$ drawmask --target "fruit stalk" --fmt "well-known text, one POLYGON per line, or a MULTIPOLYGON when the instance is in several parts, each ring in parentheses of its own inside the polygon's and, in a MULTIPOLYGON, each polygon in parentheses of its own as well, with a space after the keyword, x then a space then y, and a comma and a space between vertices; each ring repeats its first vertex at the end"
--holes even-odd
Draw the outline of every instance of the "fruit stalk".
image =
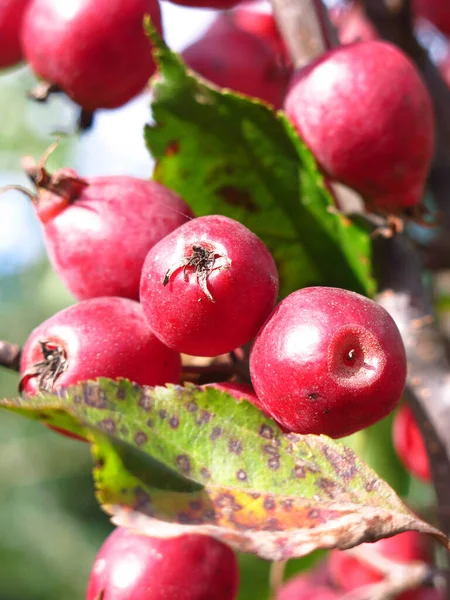
POLYGON ((19 370, 20 359, 21 349, 18 345, 5 341, 0 341, 0 366, 8 369, 14 371, 18 372, 19 370))

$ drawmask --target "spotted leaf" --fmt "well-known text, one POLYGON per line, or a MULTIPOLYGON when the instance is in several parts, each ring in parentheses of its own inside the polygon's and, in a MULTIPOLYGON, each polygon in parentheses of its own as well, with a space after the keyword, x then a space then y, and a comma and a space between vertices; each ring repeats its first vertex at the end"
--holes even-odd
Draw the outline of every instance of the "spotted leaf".
POLYGON ((93 442, 94 476, 99 501, 116 523, 153 535, 170 536, 189 531, 209 534, 226 541, 236 548, 271 560, 281 560, 304 555, 317 548, 344 548, 410 529, 430 533, 447 546, 448 541, 442 533, 418 518, 404 505, 391 488, 346 446, 324 436, 283 434, 274 422, 249 403, 240 401, 214 388, 202 389, 195 386, 144 388, 124 380, 118 382, 103 379, 60 390, 57 394, 1 402, 4 407, 85 436, 93 442))

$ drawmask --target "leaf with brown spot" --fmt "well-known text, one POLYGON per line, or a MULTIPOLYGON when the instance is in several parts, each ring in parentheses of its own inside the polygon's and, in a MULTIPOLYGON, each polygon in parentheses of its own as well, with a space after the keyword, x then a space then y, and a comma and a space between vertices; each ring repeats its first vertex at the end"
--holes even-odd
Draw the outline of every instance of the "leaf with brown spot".
POLYGON ((96 382, 86 382, 55 394, 1 402, 5 408, 38 419, 44 416, 47 423, 83 434, 93 442, 94 476, 98 499, 115 523, 152 535, 169 536, 187 532, 202 532, 226 541, 237 549, 258 554, 266 559, 281 560, 304 555, 318 548, 345 548, 411 529, 431 534, 448 547, 448 540, 442 533, 413 514, 386 483, 346 446, 324 436, 283 434, 274 422, 249 403, 239 402, 225 393, 213 388, 202 389, 195 386, 143 388, 124 380, 117 382, 101 378, 96 382), (175 417, 178 425, 175 430, 171 424, 175 417), (208 413, 208 419, 198 417, 208 413))

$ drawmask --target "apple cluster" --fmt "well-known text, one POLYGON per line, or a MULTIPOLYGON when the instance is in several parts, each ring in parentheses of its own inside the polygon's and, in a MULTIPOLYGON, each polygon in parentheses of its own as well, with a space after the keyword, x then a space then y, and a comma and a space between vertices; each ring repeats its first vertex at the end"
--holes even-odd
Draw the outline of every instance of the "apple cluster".
MULTIPOLYGON (((400 214, 420 203, 434 148, 433 108, 427 89, 412 62, 395 46, 370 35, 361 36, 367 41, 346 44, 323 55, 306 67, 294 70, 272 15, 251 5, 240 5, 234 0, 181 0, 180 4, 227 9, 235 8, 220 14, 203 36, 183 51, 182 57, 189 67, 214 84, 262 100, 274 109, 284 108, 299 134, 314 154, 322 171, 330 181, 340 181, 361 194, 370 210, 400 214)), ((103 0, 63 3, 56 0, 6 0, 0 8, 0 67, 15 65, 22 57, 41 80, 40 93, 62 91, 89 113, 101 108, 115 108, 128 102, 144 88, 156 69, 149 44, 142 27, 144 15, 150 15, 154 27, 163 35, 159 0, 103 0)), ((417 2, 417 11, 424 10, 425 3, 417 2)), ((433 19, 432 9, 425 15, 433 19)))
MULTIPOLYGON (((278 272, 273 258, 263 242, 241 223, 222 215, 195 217, 184 201, 159 183, 123 177, 81 179, 69 168, 49 176, 42 165, 35 169, 37 192, 34 204, 43 227, 50 261, 78 302, 48 319, 30 334, 21 356, 21 388, 28 396, 99 377, 126 378, 145 386, 181 383, 181 354, 212 358, 252 343, 249 362, 252 386, 242 382, 210 383, 240 400, 247 400, 276 421, 284 431, 340 437, 362 429, 387 415, 400 400, 406 377, 406 357, 400 334, 390 315, 376 302, 348 290, 325 287, 304 287, 278 302, 278 272)), ((97 598, 99 588, 116 600, 126 597, 120 577, 123 572, 115 560, 137 561, 136 576, 129 585, 145 591, 149 585, 162 586, 171 577, 175 599, 178 582, 186 582, 185 571, 194 577, 189 589, 203 589, 226 577, 227 585, 220 586, 224 600, 235 598, 238 578, 235 556, 228 546, 204 536, 185 536, 168 541, 134 536, 118 529, 110 537, 96 562, 89 585, 88 598, 97 598), (169 563, 184 566, 180 573, 163 566, 169 563), (190 556, 203 570, 191 569, 190 556), (174 559, 182 552, 184 562, 174 559)), ((200 592, 191 598, 210 598, 200 592)))
MULTIPOLYGON (((374 301, 348 290, 328 287, 306 287, 280 299, 278 266, 264 243, 242 223, 223 215, 196 216, 182 197, 158 182, 123 176, 84 178, 68 167, 50 175, 43 162, 26 168, 37 189, 31 196, 44 233, 49 260, 77 302, 39 325, 30 335, 21 353, 21 389, 28 397, 99 377, 126 378, 141 385, 183 384, 183 356, 212 357, 249 348, 249 379, 208 383, 241 401, 246 400, 274 420, 283 432, 343 437, 365 428, 388 415, 400 401, 406 381, 406 356, 400 333, 390 315, 374 301)), ((373 38, 333 49, 302 69, 293 69, 272 14, 229 0, 179 0, 180 4, 224 9, 203 36, 181 54, 188 66, 213 84, 262 100, 274 111, 283 108, 292 125, 314 155, 328 182, 340 182, 359 192, 369 210, 398 215, 420 203, 434 148, 433 106, 421 77, 409 59, 395 45, 373 38)), ((147 13, 161 36, 163 32, 158 0, 5 0, 0 7, 0 67, 8 67, 24 59, 49 90, 61 91, 87 111, 121 106, 143 90, 156 68, 142 24, 147 13)), ((93 566, 86 600, 173 600, 234 600, 237 595, 239 573, 235 555, 228 546, 208 536, 190 534, 167 540, 143 537, 117 527, 104 544, 93 566)), ((282 589, 278 600, 338 597, 337 588, 348 591, 379 577, 337 552, 329 562, 336 586, 319 595, 317 582, 302 580, 296 592, 282 589)), ((402 407, 396 418, 393 442, 405 462, 423 442, 407 407, 402 407)), ((430 478, 426 456, 420 465, 407 465, 426 480, 430 478)), ((406 546, 397 535, 395 557, 406 546)), ((387 551, 389 540, 377 543, 387 551)))
POLYGON ((169 189, 156 183, 116 177, 80 181, 73 171, 63 170, 52 176, 40 174, 40 180, 54 182, 39 190, 35 205, 42 223, 50 260, 78 302, 53 316, 34 330, 24 347, 21 360, 21 389, 29 395, 99 377, 127 378, 142 385, 178 384, 181 377, 181 354, 203 357, 217 357, 253 342, 250 352, 250 372, 256 405, 288 431, 303 434, 323 434, 340 438, 372 424, 390 413, 401 397, 406 377, 406 356, 400 334, 390 315, 374 301, 347 290, 323 287, 302 288, 278 302, 278 275, 275 263, 264 243, 243 224, 220 214, 193 218, 188 206, 169 189))

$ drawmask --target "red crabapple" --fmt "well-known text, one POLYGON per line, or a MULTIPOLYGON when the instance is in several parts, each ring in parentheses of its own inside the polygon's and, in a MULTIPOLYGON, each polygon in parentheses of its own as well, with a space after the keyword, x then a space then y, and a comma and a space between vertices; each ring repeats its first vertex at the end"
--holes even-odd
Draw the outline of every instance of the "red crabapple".
POLYGON ((393 443, 397 454, 407 470, 416 477, 427 482, 431 482, 431 476, 430 465, 428 455, 422 434, 411 409, 407 404, 403 404, 399 408, 393 423, 393 443))
MULTIPOLYGON (((363 544, 368 550, 372 549, 383 556, 402 563, 408 563, 414 561, 422 561, 427 563, 431 562, 431 548, 427 537, 415 531, 408 531, 388 538, 384 538, 372 544, 363 544)), ((357 558, 338 550, 333 550, 330 554, 328 563, 331 576, 334 582, 347 592, 354 590, 359 587, 379 582, 384 578, 376 569, 372 569, 367 565, 360 562, 357 558)), ((398 596, 398 600, 420 600, 423 588, 409 590, 398 596)))
POLYGON ((367 41, 379 39, 380 37, 377 30, 365 13, 363 6, 358 2, 348 4, 340 5, 329 11, 330 17, 337 31, 340 43, 345 44, 353 43, 357 41, 367 41))
POLYGON ((186 48, 182 53, 182 57, 187 66, 209 81, 222 88, 227 88, 249 96, 258 98, 277 108, 281 107, 288 83, 290 73, 281 65, 275 52, 259 38, 236 26, 231 21, 221 17, 219 23, 214 24, 206 34, 186 48))
POLYGON ((231 548, 219 541, 205 535, 189 534, 167 539, 160 539, 137 535, 123 528, 117 528, 107 537, 96 558, 90 576, 87 591, 86 600, 137 600, 234 600, 238 594, 239 572, 236 557, 231 548))
POLYGON ((125 176, 109 176, 80 179, 75 171, 68 169, 59 170, 51 176, 42 167, 34 177, 38 190, 35 206, 39 218, 43 225, 46 245, 51 263, 72 294, 78 299, 86 299, 99 296, 121 296, 137 300, 139 296, 139 286, 141 271, 146 255, 156 242, 185 222, 193 215, 190 208, 177 194, 154 181, 125 176))
POLYGON ((426 19, 446 35, 450 35, 450 3, 446 0, 413 0, 412 4, 413 10, 416 15, 426 19))
POLYGON ((155 245, 147 256, 142 273, 140 297, 144 312, 155 335, 167 346, 184 353, 199 356, 216 356, 230 351, 248 342, 254 337, 274 306, 278 291, 278 275, 273 259, 263 242, 242 224, 225 216, 213 215, 194 219, 183 225, 155 245))
POLYGON ((22 51, 20 41, 20 32, 23 16, 26 9, 31 0, 3 0, 0 3, 0 68, 5 68, 16 65, 22 58, 22 51))
POLYGON ((69 386, 81 381, 103 377, 115 379, 126 378, 141 385, 163 385, 167 383, 178 383, 181 375, 181 363, 179 354, 166 347, 152 334, 139 303, 125 298, 105 297, 83 301, 60 311, 38 326, 30 335, 22 351, 20 372, 22 377, 22 390, 31 396, 41 391, 51 391, 62 386, 69 386))
POLYGON ((335 438, 345 436, 371 425, 391 412, 400 399, 406 380, 406 358, 401 336, 393 320, 384 308, 359 294, 336 288, 312 287, 299 290, 286 297, 276 308, 259 331, 250 353, 250 373, 254 388, 266 411, 287 430, 303 434, 325 434, 335 438))
POLYGON ((432 104, 428 91, 415 67, 406 55, 395 46, 383 41, 370 41, 346 45, 326 53, 317 60, 294 74, 285 102, 285 110, 301 137, 313 153, 325 174, 332 179, 340 181, 359 192, 370 207, 392 212, 416 205, 421 199, 434 149, 434 129, 432 104))
MULTIPOLYGON (((20 369, 22 391, 31 396, 39 392, 50 392, 62 386, 69 386, 85 380, 107 377, 112 379, 125 378, 142 385, 163 385, 167 383, 178 383, 181 376, 181 360, 179 354, 164 346, 150 331, 139 303, 124 298, 106 297, 83 301, 58 312, 40 325, 31 333, 22 351, 20 369)), ((60 433, 78 439, 85 439, 56 427, 51 427, 60 433)))
POLYGON ((237 5, 232 11, 226 12, 219 16, 209 29, 208 33, 216 32, 218 27, 232 23, 235 27, 256 37, 275 52, 279 61, 286 69, 290 68, 291 63, 289 55, 282 37, 278 29, 273 13, 269 11, 259 2, 252 1, 237 5))
POLYGON ((47 82, 56 85, 84 109, 91 111, 101 108, 114 108, 125 104, 141 91, 155 70, 150 44, 143 30, 143 20, 146 13, 150 14, 154 26, 161 32, 160 8, 157 0, 72 0, 68 1, 54 0, 33 0, 24 18, 22 30, 22 44, 25 57, 35 74, 47 82))

